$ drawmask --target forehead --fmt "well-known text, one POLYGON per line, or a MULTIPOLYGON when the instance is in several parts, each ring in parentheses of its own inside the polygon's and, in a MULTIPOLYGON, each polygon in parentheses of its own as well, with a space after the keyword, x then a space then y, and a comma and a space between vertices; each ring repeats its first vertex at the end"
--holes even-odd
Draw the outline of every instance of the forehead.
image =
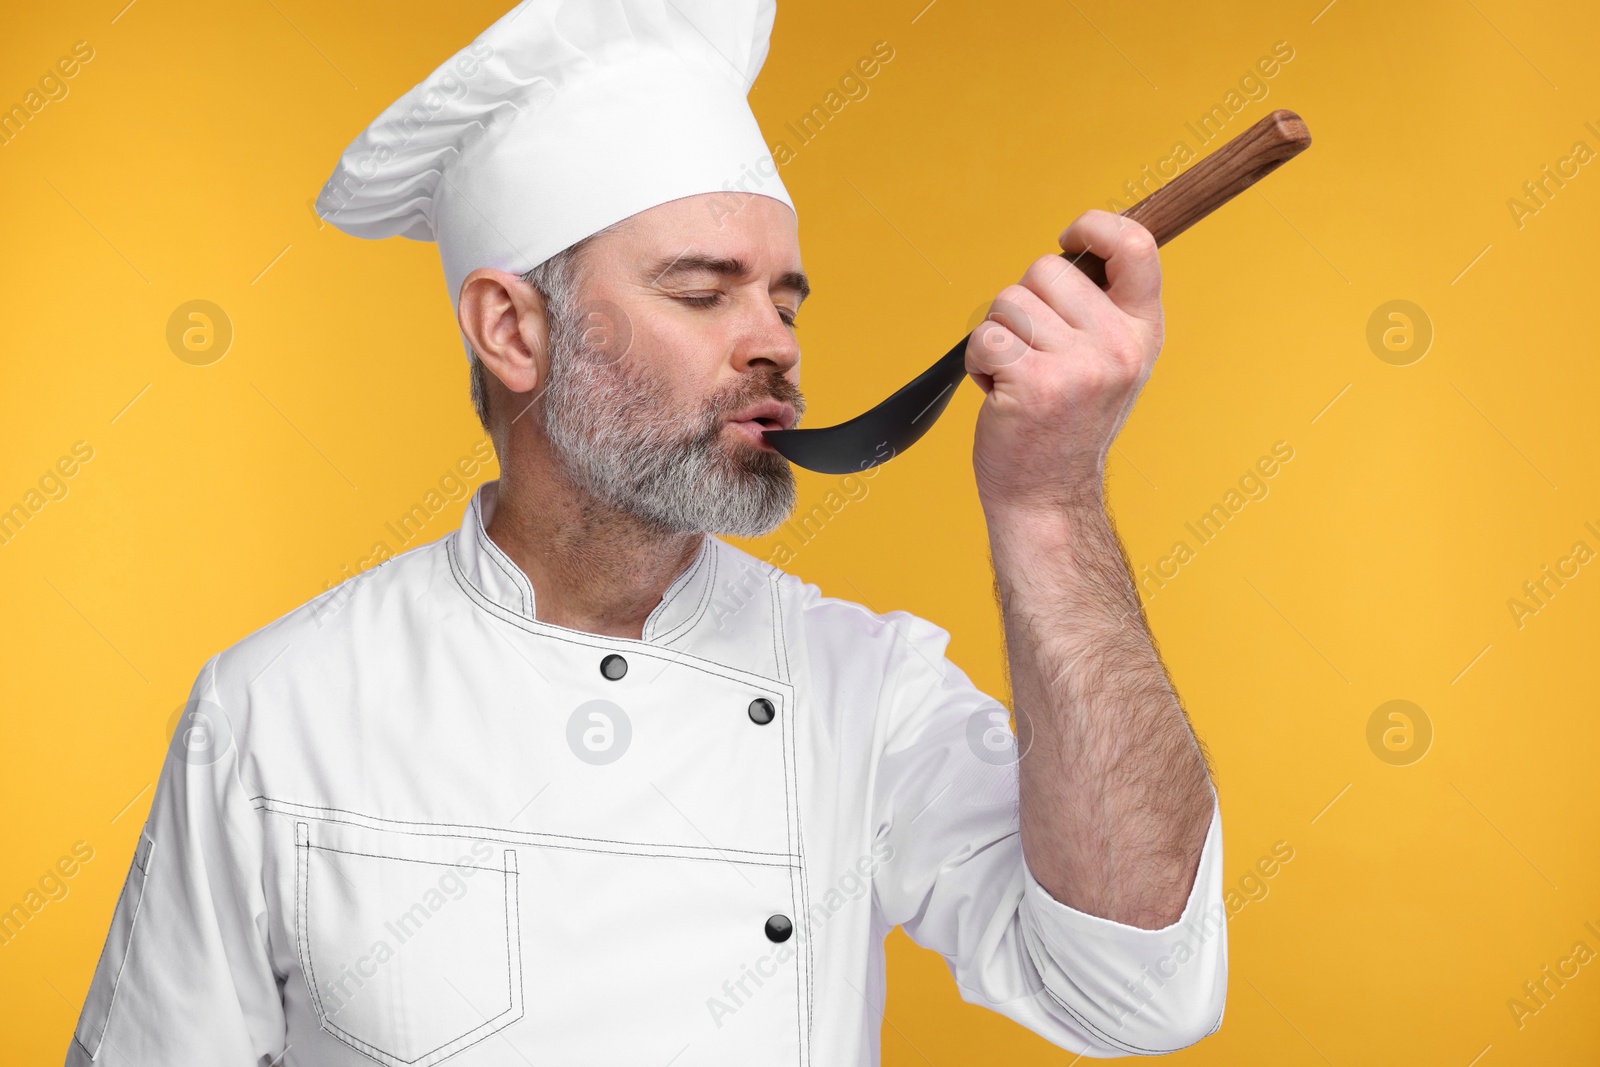
POLYGON ((781 271, 799 268, 798 220, 787 204, 762 194, 730 193, 700 194, 669 201, 633 215, 594 243, 595 254, 616 261, 643 262, 672 257, 690 249, 709 255, 742 259, 759 271, 781 271))

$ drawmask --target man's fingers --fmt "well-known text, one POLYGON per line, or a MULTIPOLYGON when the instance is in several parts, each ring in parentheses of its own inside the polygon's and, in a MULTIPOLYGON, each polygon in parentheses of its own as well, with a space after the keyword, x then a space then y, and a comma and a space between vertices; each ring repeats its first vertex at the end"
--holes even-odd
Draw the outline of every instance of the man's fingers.
POLYGON ((984 320, 975 327, 967 348, 966 365, 969 372, 984 375, 991 380, 1024 357, 1031 350, 1058 352, 1065 350, 1070 341, 1071 329, 1051 306, 1036 293, 1021 283, 1006 288, 997 296, 984 320))
POLYGON ((1126 313, 1150 320, 1159 316, 1160 284, 1161 280, 1159 258, 1154 238, 1142 225, 1123 216, 1100 210, 1091 210, 1079 217, 1060 235, 1059 244, 1069 256, 1088 250, 1105 261, 1108 284, 1106 292, 1112 301, 1126 313))
POLYGON ((1055 314, 1073 328, 1092 333, 1100 332, 1107 320, 1121 313, 1106 293, 1083 273, 1060 255, 1045 255, 1037 258, 1025 273, 1019 284, 1041 297, 1055 314))

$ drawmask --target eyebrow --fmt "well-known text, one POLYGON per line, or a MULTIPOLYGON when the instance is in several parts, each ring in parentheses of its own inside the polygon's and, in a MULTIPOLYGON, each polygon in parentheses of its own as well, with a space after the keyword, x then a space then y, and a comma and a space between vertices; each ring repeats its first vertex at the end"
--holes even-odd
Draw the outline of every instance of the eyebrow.
MULTIPOLYGON (((745 261, 736 257, 721 257, 698 253, 683 253, 675 257, 659 260, 647 266, 644 275, 653 285, 686 274, 703 271, 734 279, 748 278, 753 272, 745 261)), ((788 271, 776 279, 776 287, 794 290, 800 294, 799 303, 803 303, 812 290, 804 271, 788 271)))

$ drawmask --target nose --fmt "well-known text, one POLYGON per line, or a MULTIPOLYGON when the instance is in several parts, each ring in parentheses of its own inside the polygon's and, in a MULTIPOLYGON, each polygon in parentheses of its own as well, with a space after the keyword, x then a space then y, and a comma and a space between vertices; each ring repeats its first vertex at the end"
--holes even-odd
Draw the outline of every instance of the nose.
POLYGON ((784 323, 778 308, 764 298, 757 309, 747 318, 744 329, 734 350, 734 369, 742 371, 763 369, 763 365, 773 368, 779 375, 787 375, 799 364, 800 348, 792 328, 784 323))

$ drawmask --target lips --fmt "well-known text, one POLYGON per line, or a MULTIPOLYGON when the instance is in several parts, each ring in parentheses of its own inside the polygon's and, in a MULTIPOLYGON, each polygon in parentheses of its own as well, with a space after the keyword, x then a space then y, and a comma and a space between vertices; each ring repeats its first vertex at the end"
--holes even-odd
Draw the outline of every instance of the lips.
POLYGON ((761 429, 788 429, 793 428, 796 418, 794 410, 791 405, 775 400, 767 400, 745 409, 731 417, 729 421, 754 423, 761 429))
POLYGON ((752 445, 762 450, 777 452, 766 439, 763 431, 770 429, 792 429, 797 418, 791 405, 774 400, 768 400, 745 409, 730 418, 728 422, 736 432, 746 437, 752 445))

